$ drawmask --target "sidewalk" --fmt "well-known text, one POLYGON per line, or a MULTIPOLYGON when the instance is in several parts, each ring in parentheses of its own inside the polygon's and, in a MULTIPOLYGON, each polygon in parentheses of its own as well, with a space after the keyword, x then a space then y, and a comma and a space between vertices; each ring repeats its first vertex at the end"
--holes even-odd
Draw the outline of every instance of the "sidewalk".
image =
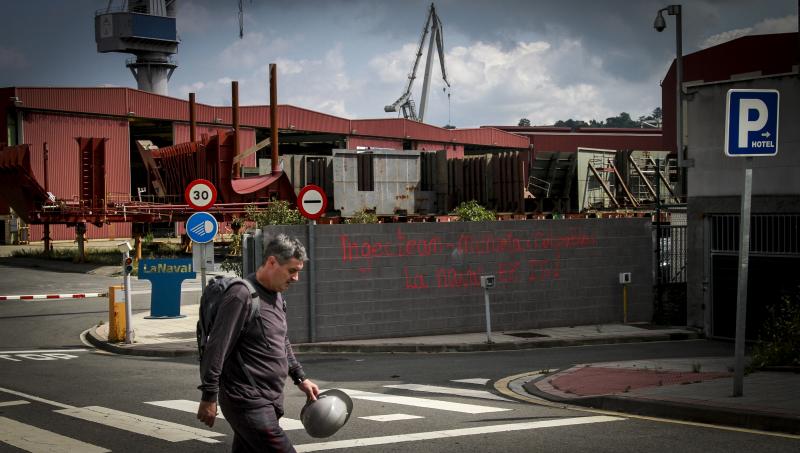
MULTIPOLYGON (((576 405, 627 413, 800 434, 800 373, 790 371, 753 373, 744 378, 744 398, 731 398, 733 383, 733 357, 720 358, 699 358, 583 364, 568 369, 529 373, 506 382, 504 392, 516 394, 519 399, 549 404, 576 405)), ((488 345, 485 333, 293 344, 294 351, 302 353, 461 352, 522 349, 546 347, 632 342, 681 340, 698 338, 696 332, 687 329, 626 325, 594 325, 560 328, 547 328, 516 332, 496 332, 492 334, 493 343, 488 345)), ((195 326, 198 319, 198 305, 181 306, 183 318, 147 319, 148 312, 133 315, 134 344, 108 343, 107 325, 94 326, 87 331, 86 339, 99 348, 119 354, 155 356, 190 356, 196 354, 195 326)))
POLYGON ((692 358, 581 364, 567 369, 528 375, 510 384, 516 391, 554 402, 619 412, 778 432, 800 434, 800 370, 760 371, 744 376, 742 397, 733 397, 734 357, 692 358))

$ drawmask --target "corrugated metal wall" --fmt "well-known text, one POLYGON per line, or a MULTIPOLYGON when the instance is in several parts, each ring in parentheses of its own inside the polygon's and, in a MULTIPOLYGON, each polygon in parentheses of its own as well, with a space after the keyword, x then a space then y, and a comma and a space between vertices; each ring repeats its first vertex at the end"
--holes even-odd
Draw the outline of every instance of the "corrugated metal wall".
MULTIPOLYGON (((105 145, 105 154, 106 180, 105 191, 107 200, 130 200, 130 166, 128 121, 123 120, 26 112, 23 116, 24 143, 31 144, 31 163, 34 174, 39 182, 44 186, 43 144, 47 141, 49 150, 48 189, 58 197, 67 200, 77 200, 79 196, 79 147, 75 137, 90 137, 107 138, 105 145)), ((87 237, 91 239, 110 237, 130 237, 130 223, 98 228, 87 224, 87 237)), ((52 240, 74 239, 74 230, 63 225, 55 225, 50 228, 52 240)), ((31 240, 42 240, 43 226, 31 226, 31 240)))
POLYGON ((37 87, 35 88, 17 88, 17 95, 22 102, 21 107, 26 108, 88 113, 96 113, 125 116, 129 112, 127 99, 128 93, 134 91, 124 88, 61 88, 37 87))
POLYGON ((360 145, 361 147, 384 148, 398 150, 403 149, 403 141, 399 140, 385 139, 373 137, 365 137, 347 136, 347 149, 357 149, 360 145))

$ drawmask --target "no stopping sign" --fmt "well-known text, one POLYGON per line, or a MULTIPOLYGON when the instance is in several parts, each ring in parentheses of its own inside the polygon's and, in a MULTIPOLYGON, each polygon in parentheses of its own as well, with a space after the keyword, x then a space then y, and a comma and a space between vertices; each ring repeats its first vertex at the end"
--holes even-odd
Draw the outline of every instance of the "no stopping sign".
POLYGON ((308 185, 302 188, 298 196, 298 209, 304 217, 314 220, 320 218, 325 212, 327 205, 327 198, 324 191, 321 187, 314 185, 308 185))

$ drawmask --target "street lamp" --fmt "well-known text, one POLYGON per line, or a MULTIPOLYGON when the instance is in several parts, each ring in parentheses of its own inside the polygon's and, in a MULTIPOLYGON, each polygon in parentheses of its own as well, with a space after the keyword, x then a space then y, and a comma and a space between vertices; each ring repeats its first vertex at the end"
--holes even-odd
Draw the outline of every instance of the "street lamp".
POLYGON ((666 23, 662 13, 666 11, 668 15, 672 15, 676 17, 676 148, 678 159, 678 186, 676 191, 681 198, 685 195, 685 169, 684 162, 682 101, 683 97, 682 88, 683 73, 682 62, 682 34, 681 11, 681 5, 670 5, 659 10, 655 19, 653 27, 660 33, 666 28, 666 23))

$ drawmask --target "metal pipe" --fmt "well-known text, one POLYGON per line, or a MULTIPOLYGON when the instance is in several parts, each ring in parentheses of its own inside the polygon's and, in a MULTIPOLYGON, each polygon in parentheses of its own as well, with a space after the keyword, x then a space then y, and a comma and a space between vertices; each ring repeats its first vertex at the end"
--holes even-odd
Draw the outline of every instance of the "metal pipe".
POLYGON ((309 342, 314 343, 316 340, 316 294, 315 259, 315 220, 310 220, 308 224, 308 252, 312 258, 307 262, 309 285, 309 319, 308 323, 309 333, 309 342))
POLYGON ((279 160, 278 139, 277 99, 277 85, 276 64, 272 63, 269 66, 270 76, 270 118, 271 140, 271 147, 272 151, 271 156, 272 175, 277 175, 281 173, 279 160))
POLYGON ((741 198, 740 234, 739 245, 739 261, 735 340, 735 365, 733 397, 741 397, 743 393, 743 386, 746 324, 749 258, 750 240, 750 223, 752 180, 752 168, 745 168, 744 187, 741 198))
POLYGON ((682 26, 681 5, 671 5, 669 13, 675 15, 676 19, 676 82, 677 86, 676 95, 676 105, 677 121, 676 128, 678 167, 678 191, 679 203, 685 199, 687 193, 686 182, 686 170, 684 160, 683 129, 683 92, 682 88, 683 74, 682 35, 682 26))
MULTIPOLYGON (((45 192, 49 192, 48 162, 49 158, 49 147, 47 142, 44 142, 43 146, 44 182, 44 186, 45 192)), ((49 255, 50 251, 50 224, 45 222, 44 227, 43 243, 45 255, 49 255)))
POLYGON ((196 127, 197 126, 196 119, 196 104, 195 93, 189 93, 189 111, 190 133, 190 142, 196 142, 196 127))
POLYGON ((238 85, 238 81, 232 81, 232 112, 233 134, 233 170, 232 170, 234 178, 237 178, 241 176, 241 164, 236 158, 239 153, 239 131, 240 127, 239 122, 239 104, 238 85))

